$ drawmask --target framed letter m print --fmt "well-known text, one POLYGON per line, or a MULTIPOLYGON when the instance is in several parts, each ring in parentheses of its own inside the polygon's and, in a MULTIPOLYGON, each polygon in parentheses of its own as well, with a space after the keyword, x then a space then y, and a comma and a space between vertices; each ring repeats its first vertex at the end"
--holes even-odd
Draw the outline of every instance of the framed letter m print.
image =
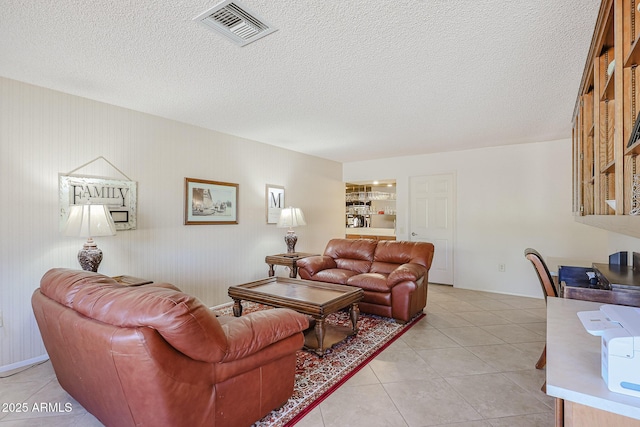
POLYGON ((279 219, 281 210, 285 207, 285 198, 284 187, 280 186, 267 184, 266 187, 266 204, 267 224, 277 224, 279 219))

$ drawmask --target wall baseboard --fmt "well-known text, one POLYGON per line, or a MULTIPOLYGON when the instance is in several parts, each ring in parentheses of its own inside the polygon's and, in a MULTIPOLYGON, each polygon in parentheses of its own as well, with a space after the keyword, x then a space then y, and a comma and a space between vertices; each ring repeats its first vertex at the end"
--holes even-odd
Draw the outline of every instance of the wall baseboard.
POLYGON ((48 354, 45 354, 40 356, 11 364, 3 366, 0 366, 0 373, 2 373, 15 370, 39 363, 43 362, 49 359, 48 354))

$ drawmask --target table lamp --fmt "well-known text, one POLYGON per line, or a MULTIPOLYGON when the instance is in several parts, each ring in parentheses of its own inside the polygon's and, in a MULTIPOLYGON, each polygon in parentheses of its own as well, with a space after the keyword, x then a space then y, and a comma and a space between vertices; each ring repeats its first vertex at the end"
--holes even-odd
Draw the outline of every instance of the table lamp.
POLYGON ((68 236, 88 237, 87 241, 78 253, 78 260, 83 270, 97 272, 100 263, 103 257, 103 253, 97 246, 93 240, 93 236, 108 236, 116 234, 116 228, 107 206, 103 205, 89 205, 77 205, 71 206, 67 221, 63 230, 63 235, 68 236))
POLYGON ((306 224, 302 210, 298 208, 294 208, 290 206, 290 207, 282 209, 277 225, 278 228, 289 228, 284 238, 287 246, 287 253, 295 253, 295 246, 297 242, 297 237, 293 229, 295 227, 307 225, 306 224))

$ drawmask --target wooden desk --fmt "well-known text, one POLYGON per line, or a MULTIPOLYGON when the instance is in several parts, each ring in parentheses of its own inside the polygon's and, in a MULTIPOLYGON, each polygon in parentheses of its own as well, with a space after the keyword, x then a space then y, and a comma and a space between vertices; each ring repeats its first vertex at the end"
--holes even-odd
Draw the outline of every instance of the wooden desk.
POLYGON ((275 274, 274 265, 280 265, 288 267, 290 270, 289 278, 297 278, 297 261, 303 258, 316 255, 318 254, 304 253, 295 252, 293 253, 286 253, 266 256, 265 261, 269 266, 268 276, 272 278, 275 274))
MULTIPOLYGON (((564 279, 561 281, 559 291, 562 296, 566 298, 575 299, 605 303, 632 306, 640 306, 640 271, 628 266, 613 265, 594 263, 591 269, 595 272, 598 279, 598 287, 589 286, 585 276, 582 283, 566 283, 564 279)), ((571 269, 575 267, 567 267, 561 266, 560 271, 564 268, 571 269)))
POLYGON ((637 270, 630 266, 626 265, 621 265, 598 263, 594 263, 593 268, 600 282, 605 289, 622 289, 640 291, 640 270, 637 270))
POLYGON ((557 398, 556 411, 556 426, 577 427, 616 426, 640 426, 640 398, 611 392, 601 376, 601 338, 591 335, 585 330, 576 313, 580 311, 594 311, 599 309, 601 303, 549 297, 547 301, 547 345, 546 390, 547 394, 557 398))

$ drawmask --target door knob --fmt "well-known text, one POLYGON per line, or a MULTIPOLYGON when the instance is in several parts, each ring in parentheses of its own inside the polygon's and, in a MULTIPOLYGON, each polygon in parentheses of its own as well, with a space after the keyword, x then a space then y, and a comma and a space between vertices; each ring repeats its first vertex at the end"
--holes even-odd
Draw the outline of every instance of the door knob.
POLYGON ((412 236, 416 236, 418 235, 414 232, 412 232, 411 234, 412 236))

